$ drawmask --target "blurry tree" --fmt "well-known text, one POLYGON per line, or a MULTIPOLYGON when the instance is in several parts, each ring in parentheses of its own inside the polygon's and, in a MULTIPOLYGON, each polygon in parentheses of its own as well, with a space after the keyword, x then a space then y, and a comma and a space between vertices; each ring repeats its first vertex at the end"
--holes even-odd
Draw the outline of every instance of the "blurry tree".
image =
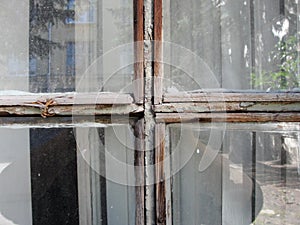
POLYGON ((68 18, 74 18, 74 10, 67 7, 69 0, 30 0, 30 20, 29 48, 30 56, 33 56, 42 58, 47 56, 52 49, 59 47, 63 47, 59 44, 49 40, 48 35, 51 27, 60 23, 66 23, 68 18))
POLYGON ((270 53, 271 59, 278 63, 276 68, 272 71, 263 71, 259 74, 254 72, 251 76, 253 88, 265 88, 273 90, 288 89, 299 88, 299 83, 300 79, 299 74, 300 59, 299 54, 300 48, 298 39, 299 41, 298 33, 289 37, 285 40, 279 40, 275 46, 274 51, 270 53))

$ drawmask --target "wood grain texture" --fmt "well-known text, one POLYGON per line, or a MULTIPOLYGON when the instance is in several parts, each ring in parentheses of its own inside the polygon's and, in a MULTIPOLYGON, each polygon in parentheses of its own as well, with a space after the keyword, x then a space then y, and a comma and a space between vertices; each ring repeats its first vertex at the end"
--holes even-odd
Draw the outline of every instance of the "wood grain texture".
POLYGON ((134 93, 134 98, 136 103, 143 103, 144 99, 144 68, 143 57, 144 57, 143 53, 144 51, 143 47, 144 31, 143 0, 134 0, 134 43, 135 41, 134 50, 134 57, 135 62, 134 67, 134 79, 135 81, 133 93, 134 93))
POLYGON ((139 118, 137 117, 131 117, 127 118, 123 116, 114 117, 112 121, 112 116, 101 116, 97 117, 85 116, 76 117, 75 119, 71 117, 49 117, 45 119, 41 117, 32 116, 28 117, 0 117, 0 121, 1 127, 14 128, 72 128, 79 127, 77 128, 88 127, 106 127, 113 126, 116 124, 129 124, 127 123, 134 124, 139 118))
POLYGON ((162 41, 163 37, 162 32, 162 0, 154 0, 154 103, 159 105, 162 101, 162 91, 163 83, 162 85, 163 75, 163 48, 162 41))
POLYGON ((163 103, 184 102, 226 102, 249 101, 257 101, 264 102, 269 101, 269 102, 273 101, 277 101, 282 102, 280 101, 299 102, 300 100, 300 93, 294 93, 290 92, 282 93, 250 93, 248 92, 232 93, 214 92, 196 93, 183 92, 179 93, 165 94, 163 98, 163 103))
POLYGON ((161 123, 158 124, 156 124, 155 129, 155 144, 156 148, 155 155, 155 159, 156 181, 156 224, 165 225, 166 225, 166 187, 165 178, 166 180, 164 167, 165 153, 165 124, 161 123))
POLYGON ((136 196, 136 204, 135 219, 135 223, 136 225, 140 225, 145 224, 145 218, 144 214, 145 208, 145 198, 144 200, 145 192, 144 188, 145 184, 145 173, 144 169, 145 163, 145 147, 144 142, 145 138, 144 129, 144 119, 140 119, 135 125, 135 129, 134 127, 135 133, 135 155, 134 164, 135 168, 136 186, 135 190, 136 196))
MULTIPOLYGON (((125 105, 109 105, 106 104, 104 105, 55 105, 47 107, 47 113, 50 115, 44 117, 57 116, 85 116, 90 115, 88 116, 107 115, 120 115, 139 114, 143 112, 143 107, 138 105, 133 104, 125 105)), ((0 106, 0 116, 36 116, 41 115, 45 112, 44 109, 45 109, 43 105, 35 104, 32 105, 28 104, 23 106, 0 106)))
POLYGON ((134 104, 133 98, 129 94, 107 93, 63 93, 41 94, 29 94, 23 95, 0 95, 0 116, 7 116, 11 115, 28 116, 41 115, 45 117, 52 116, 61 116, 84 115, 109 115, 113 114, 122 115, 139 113, 143 112, 143 106, 134 104))
POLYGON ((165 122, 166 123, 180 123, 201 122, 227 122, 232 123, 239 122, 243 123, 252 122, 300 122, 300 113, 156 113, 156 122, 159 123, 165 122))
POLYGON ((170 112, 172 113, 176 112, 181 113, 187 113, 210 112, 295 112, 299 111, 300 107, 300 102, 294 102, 290 101, 282 102, 253 101, 249 101, 243 102, 202 102, 180 103, 169 103, 158 105, 153 105, 153 110, 157 113, 166 113, 170 112))
POLYGON ((94 104, 130 104, 134 102, 133 98, 130 94, 116 93, 100 92, 98 93, 49 93, 51 94, 45 93, 41 93, 35 94, 31 93, 19 95, 0 95, 0 106, 23 106, 41 103, 45 103, 49 100, 53 100, 56 105, 71 105, 94 104))

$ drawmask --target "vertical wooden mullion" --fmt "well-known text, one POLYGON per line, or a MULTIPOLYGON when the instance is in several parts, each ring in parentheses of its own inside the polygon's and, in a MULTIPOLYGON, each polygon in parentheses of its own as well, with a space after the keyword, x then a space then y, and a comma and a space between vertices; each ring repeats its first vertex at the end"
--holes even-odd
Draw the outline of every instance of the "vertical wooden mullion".
POLYGON ((165 140, 164 145, 165 151, 164 149, 165 157, 165 165, 164 169, 165 177, 165 181, 166 199, 165 197, 166 206, 165 211, 166 209, 166 225, 172 225, 173 223, 173 213, 172 190, 172 180, 173 178, 171 170, 172 168, 172 155, 170 145, 170 130, 165 125, 165 140))
POLYGON ((134 87, 134 94, 135 102, 140 104, 143 103, 144 97, 144 78, 143 49, 144 29, 143 4, 143 0, 134 0, 134 44, 134 63, 134 78, 135 82, 134 87))
POLYGON ((165 178, 166 180, 164 168, 165 156, 165 125, 164 123, 160 123, 155 125, 155 144, 156 148, 155 155, 155 171, 156 175, 155 179, 156 185, 156 224, 162 225, 166 225, 166 187, 165 178))
POLYGON ((163 65, 162 61, 163 59, 162 30, 162 0, 154 0, 154 104, 158 104, 162 103, 162 89, 163 83, 162 85, 163 73, 163 65))
POLYGON ((145 184, 145 173, 144 168, 145 164, 144 137, 144 119, 140 119, 135 125, 135 147, 134 162, 135 170, 136 184, 135 193, 136 201, 135 220, 135 224, 137 225, 141 225, 145 224, 145 218, 144 214, 145 210, 145 198, 144 200, 145 192, 144 188, 145 184))

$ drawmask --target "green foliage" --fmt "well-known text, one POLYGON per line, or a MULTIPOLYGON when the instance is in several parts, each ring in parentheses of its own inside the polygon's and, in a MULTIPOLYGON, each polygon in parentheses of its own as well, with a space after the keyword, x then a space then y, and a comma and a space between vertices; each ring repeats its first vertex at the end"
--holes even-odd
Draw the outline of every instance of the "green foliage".
POLYGON ((299 47, 300 49, 299 42, 299 35, 294 35, 284 40, 280 41, 275 45, 274 50, 271 54, 271 59, 278 63, 273 71, 263 71, 259 73, 255 72, 251 74, 251 79, 253 88, 257 88, 277 90, 285 89, 285 90, 289 89, 298 88, 300 80, 299 68, 300 64, 299 47))

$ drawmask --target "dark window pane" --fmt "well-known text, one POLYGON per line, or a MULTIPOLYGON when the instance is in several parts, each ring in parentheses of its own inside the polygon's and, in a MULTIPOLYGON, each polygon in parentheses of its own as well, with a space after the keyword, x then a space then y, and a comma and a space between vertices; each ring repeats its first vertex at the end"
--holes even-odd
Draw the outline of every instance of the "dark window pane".
POLYGON ((72 129, 31 129, 30 134, 30 162, 31 168, 32 210, 33 224, 55 225, 60 224, 66 224, 75 225, 79 223, 77 180, 77 171, 76 148, 75 138, 72 129))

